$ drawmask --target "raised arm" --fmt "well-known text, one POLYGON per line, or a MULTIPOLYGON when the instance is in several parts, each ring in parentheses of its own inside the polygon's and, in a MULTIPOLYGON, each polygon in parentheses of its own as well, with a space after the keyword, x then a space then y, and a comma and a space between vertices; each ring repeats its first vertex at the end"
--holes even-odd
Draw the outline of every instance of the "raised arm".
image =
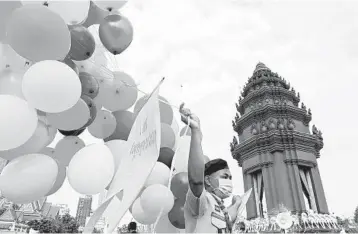
POLYGON ((208 206, 208 202, 206 196, 204 186, 204 174, 205 164, 204 157, 201 144, 202 138, 202 134, 200 128, 200 123, 198 118, 194 115, 188 109, 184 109, 182 103, 180 110, 182 117, 182 121, 187 124, 189 120, 189 125, 191 129, 191 140, 189 156, 188 165, 188 170, 189 190, 187 194, 185 208, 189 210, 194 217, 198 218, 202 216, 206 211, 208 206))
POLYGON ((201 143, 202 141, 202 135, 200 127, 200 122, 198 118, 187 109, 183 108, 184 104, 180 105, 180 112, 182 117, 182 121, 187 124, 189 120, 189 125, 191 129, 191 139, 189 156, 188 167, 189 186, 194 195, 199 198, 204 190, 204 176, 205 162, 201 143))

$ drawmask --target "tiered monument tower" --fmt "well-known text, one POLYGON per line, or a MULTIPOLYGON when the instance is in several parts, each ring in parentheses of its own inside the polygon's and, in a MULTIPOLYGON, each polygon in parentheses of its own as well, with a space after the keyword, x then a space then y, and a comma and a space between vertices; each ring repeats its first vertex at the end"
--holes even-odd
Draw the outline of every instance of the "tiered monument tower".
POLYGON ((231 147, 233 158, 237 160, 240 167, 242 167, 245 191, 252 188, 253 192, 247 204, 247 219, 264 216, 264 210, 270 211, 278 209, 281 204, 291 211, 298 213, 304 212, 310 209, 319 213, 329 213, 317 163, 323 144, 322 133, 313 125, 311 134, 309 126, 312 116, 311 112, 302 102, 299 108, 300 97, 285 79, 281 78, 278 74, 273 72, 262 63, 258 63, 254 72, 246 84, 236 105, 237 113, 233 123, 233 127, 239 138, 234 137, 231 147))

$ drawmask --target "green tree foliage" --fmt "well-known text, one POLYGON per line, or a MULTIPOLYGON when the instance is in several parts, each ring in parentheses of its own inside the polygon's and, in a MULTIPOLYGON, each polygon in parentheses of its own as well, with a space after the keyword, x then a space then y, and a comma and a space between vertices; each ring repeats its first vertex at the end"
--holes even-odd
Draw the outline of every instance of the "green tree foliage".
POLYGON ((355 210, 354 217, 355 224, 356 222, 358 225, 358 205, 355 210))
POLYGON ((78 229, 79 225, 78 224, 74 218, 68 214, 64 215, 57 218, 58 219, 43 218, 39 220, 34 220, 27 223, 28 226, 33 229, 40 232, 41 233, 78 233, 78 229))

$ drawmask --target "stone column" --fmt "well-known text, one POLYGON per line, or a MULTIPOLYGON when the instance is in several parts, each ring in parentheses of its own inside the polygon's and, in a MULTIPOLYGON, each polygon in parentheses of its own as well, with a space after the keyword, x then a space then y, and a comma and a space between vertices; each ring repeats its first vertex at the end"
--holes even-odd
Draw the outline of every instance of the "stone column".
POLYGON ((304 196, 303 191, 302 185, 299 172, 299 168, 297 164, 293 165, 294 176, 296 180, 297 196, 296 211, 301 212, 306 211, 304 196))
MULTIPOLYGON (((246 205, 247 217, 247 219, 249 219, 257 217, 256 206, 254 192, 253 190, 252 193, 246 205)), ((249 190, 250 188, 254 189, 252 175, 248 173, 243 173, 245 191, 249 190)))
POLYGON ((265 196, 266 200, 267 210, 269 214, 274 207, 275 209, 275 194, 274 185, 273 183, 271 169, 272 171, 272 164, 268 164, 262 168, 262 175, 263 179, 265 196))
POLYGON ((311 170, 312 184, 315 196, 315 199, 317 207, 318 213, 321 213, 328 214, 329 212, 325 195, 321 179, 319 171, 318 166, 314 166, 316 167, 312 167, 311 170))

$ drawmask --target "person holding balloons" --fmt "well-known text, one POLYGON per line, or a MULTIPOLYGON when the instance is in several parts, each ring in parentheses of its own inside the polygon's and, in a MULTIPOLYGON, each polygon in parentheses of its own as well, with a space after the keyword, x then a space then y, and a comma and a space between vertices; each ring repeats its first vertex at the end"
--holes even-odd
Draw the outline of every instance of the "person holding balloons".
POLYGON ((232 194, 233 187, 232 184, 232 176, 226 161, 222 159, 215 159, 205 163, 201 142, 202 142, 202 136, 199 118, 182 104, 180 107, 181 120, 191 128, 191 140, 188 167, 188 173, 189 187, 184 208, 184 212, 186 233, 232 233, 232 227, 237 217, 239 207, 241 203, 241 197, 237 195, 233 196, 232 203, 229 207, 225 207, 223 200, 229 198, 232 194))

